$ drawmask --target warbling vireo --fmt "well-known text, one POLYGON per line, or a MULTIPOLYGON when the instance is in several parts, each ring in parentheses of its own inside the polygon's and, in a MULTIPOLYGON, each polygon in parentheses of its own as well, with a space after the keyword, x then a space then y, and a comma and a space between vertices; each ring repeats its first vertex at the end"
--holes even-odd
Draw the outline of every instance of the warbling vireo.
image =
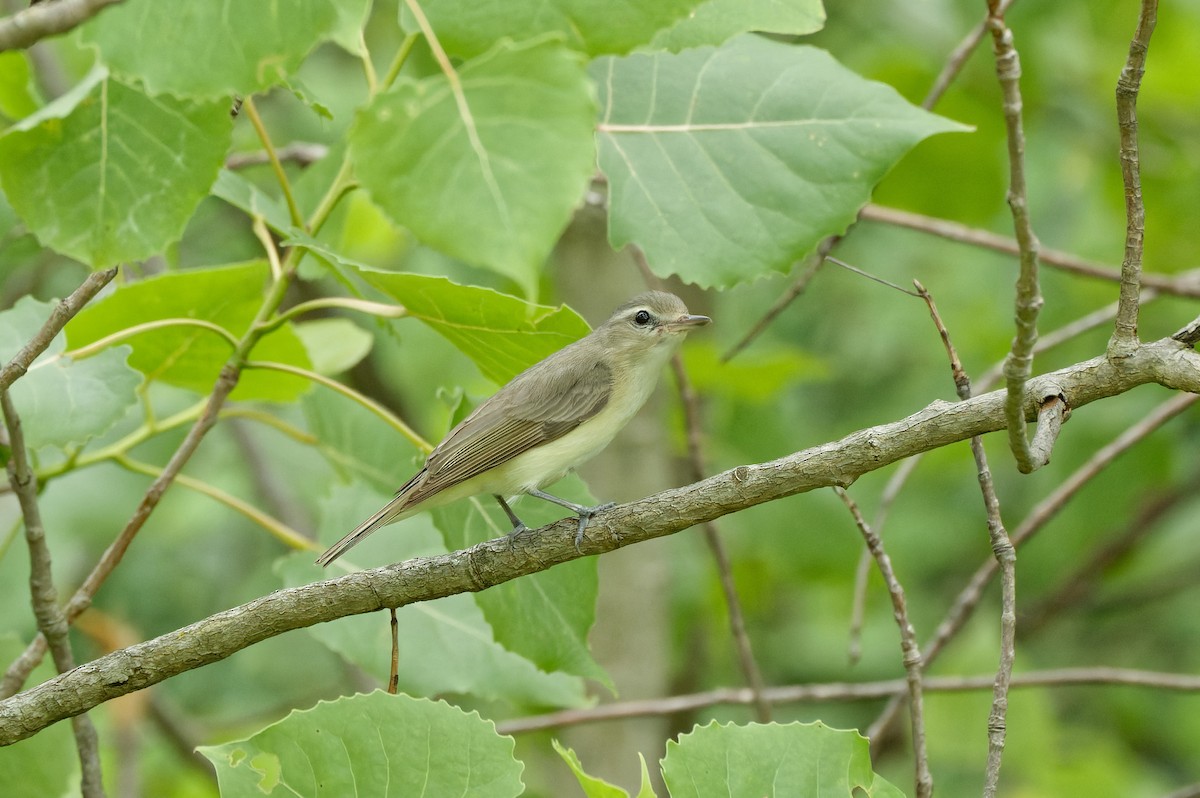
POLYGON ((588 519, 613 504, 587 507, 544 493, 540 488, 553 483, 606 447, 648 399, 667 360, 689 330, 710 323, 709 317, 689 314, 683 302, 672 294, 655 291, 640 294, 617 308, 609 319, 590 334, 520 373, 458 424, 429 455, 423 468, 399 489, 395 498, 321 555, 316 562, 325 567, 378 528, 422 511, 473 495, 491 493, 514 524, 511 536, 527 529, 504 499, 524 493, 561 505, 580 516, 575 545, 581 542, 588 519))

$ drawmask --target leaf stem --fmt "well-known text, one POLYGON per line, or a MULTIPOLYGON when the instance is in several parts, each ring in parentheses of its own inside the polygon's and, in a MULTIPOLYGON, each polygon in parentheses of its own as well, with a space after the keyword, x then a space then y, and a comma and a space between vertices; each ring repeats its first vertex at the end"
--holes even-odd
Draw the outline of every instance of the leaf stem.
POLYGON ((288 208, 292 223, 300 228, 304 229, 304 219, 295 198, 288 178, 265 126, 258 113, 252 97, 246 96, 243 101, 243 107, 265 149, 276 178, 279 183, 288 208))

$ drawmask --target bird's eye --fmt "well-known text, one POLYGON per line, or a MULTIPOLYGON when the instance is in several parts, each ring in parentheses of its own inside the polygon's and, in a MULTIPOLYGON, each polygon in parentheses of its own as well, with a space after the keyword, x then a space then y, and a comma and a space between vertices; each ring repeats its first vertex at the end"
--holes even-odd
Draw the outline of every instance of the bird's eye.
POLYGON ((651 314, 645 310, 639 310, 634 317, 635 324, 642 326, 647 325, 651 319, 651 314))

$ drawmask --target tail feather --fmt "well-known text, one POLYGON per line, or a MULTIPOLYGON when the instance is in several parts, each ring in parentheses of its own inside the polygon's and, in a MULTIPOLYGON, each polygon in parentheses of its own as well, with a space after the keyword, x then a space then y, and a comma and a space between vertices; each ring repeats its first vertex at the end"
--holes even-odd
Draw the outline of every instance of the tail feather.
POLYGON ((407 492, 402 492, 381 509, 329 548, 316 560, 316 564, 325 567, 341 556, 347 551, 376 530, 392 522, 407 509, 408 497, 407 492))

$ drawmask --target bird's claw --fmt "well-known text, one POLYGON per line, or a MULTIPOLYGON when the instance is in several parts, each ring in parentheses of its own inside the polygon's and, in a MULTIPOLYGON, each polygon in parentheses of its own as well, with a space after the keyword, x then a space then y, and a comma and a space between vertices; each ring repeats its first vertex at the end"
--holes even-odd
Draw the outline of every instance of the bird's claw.
POLYGON ((601 512, 612 508, 616 506, 616 502, 609 502, 597 506, 581 508, 578 512, 579 523, 574 542, 577 552, 582 553, 580 547, 584 537, 585 529, 588 523, 593 516, 601 512))

